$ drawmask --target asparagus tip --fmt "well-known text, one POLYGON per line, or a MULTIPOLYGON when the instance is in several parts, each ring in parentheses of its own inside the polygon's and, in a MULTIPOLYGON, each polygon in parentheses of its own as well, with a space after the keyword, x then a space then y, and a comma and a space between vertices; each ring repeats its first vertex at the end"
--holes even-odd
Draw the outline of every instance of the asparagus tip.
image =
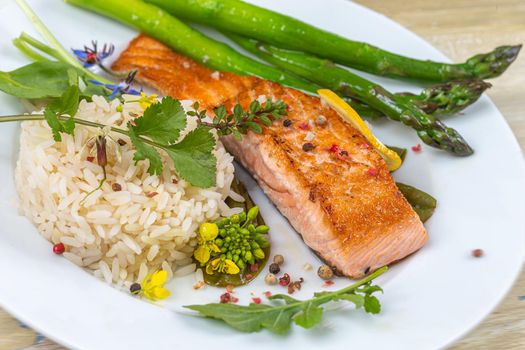
POLYGON ((502 74, 516 59, 522 47, 522 43, 518 45, 507 45, 498 47, 489 53, 476 55, 466 61, 473 69, 473 74, 477 77, 483 79, 496 77, 502 74))

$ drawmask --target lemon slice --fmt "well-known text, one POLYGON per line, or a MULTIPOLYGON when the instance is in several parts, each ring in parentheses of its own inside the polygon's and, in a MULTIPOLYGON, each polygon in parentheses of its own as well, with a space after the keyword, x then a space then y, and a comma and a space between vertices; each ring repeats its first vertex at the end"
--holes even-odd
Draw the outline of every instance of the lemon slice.
POLYGON ((375 137, 367 125, 355 110, 335 93, 328 89, 319 89, 317 92, 323 101, 336 111, 342 118, 356 128, 379 153, 386 162, 389 170, 393 171, 399 168, 402 164, 402 160, 396 152, 387 147, 375 137))

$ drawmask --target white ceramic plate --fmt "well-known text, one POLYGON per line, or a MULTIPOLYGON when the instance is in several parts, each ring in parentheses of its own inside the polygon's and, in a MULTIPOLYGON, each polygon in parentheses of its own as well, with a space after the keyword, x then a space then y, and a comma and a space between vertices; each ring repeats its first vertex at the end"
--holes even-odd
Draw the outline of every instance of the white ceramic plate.
MULTIPOLYGON (((395 175, 398 180, 420 187, 439 198, 439 208, 427 225, 431 240, 421 251, 395 266, 377 281, 386 291, 380 298, 383 306, 382 314, 373 316, 349 308, 327 312, 323 325, 308 331, 296 327, 286 336, 276 336, 265 331, 253 334, 238 333, 217 322, 178 313, 183 304, 215 302, 222 291, 212 288, 196 292, 191 288, 193 277, 174 280, 168 287, 175 293, 162 308, 133 298, 106 285, 62 258, 52 255, 50 246, 24 217, 18 216, 13 204, 16 198, 13 182, 13 172, 17 154, 17 125, 0 125, 0 282, 0 305, 39 331, 66 346, 83 349, 174 349, 182 345, 198 348, 259 349, 265 348, 300 349, 320 348, 341 349, 355 348, 430 349, 442 347, 459 338, 484 318, 498 303, 512 284, 521 267, 525 251, 524 190, 525 169, 520 149, 504 119, 488 98, 484 97, 463 115, 447 119, 448 123, 459 130, 477 151, 470 158, 455 158, 427 147, 419 154, 409 153, 406 163, 395 175), (486 255, 480 259, 471 258, 471 250, 482 248, 486 255)), ((397 24, 365 8, 343 0, 257 0, 258 3, 350 38, 366 41, 390 50, 421 58, 447 60, 437 50, 397 24)), ((34 0, 31 5, 66 47, 79 47, 95 38, 100 42, 113 42, 121 49, 135 35, 134 31, 109 20, 55 1, 34 0)), ((323 287, 314 272, 303 272, 302 265, 308 261, 315 266, 319 264, 286 222, 248 176, 241 174, 272 229, 273 252, 285 254, 286 270, 294 276, 302 275, 307 280, 298 297, 305 298, 323 287)), ((9 70, 27 62, 9 43, 23 30, 36 34, 14 3, 0 3, 0 70, 9 70)), ((375 127, 378 134, 388 144, 409 147, 420 142, 413 132, 395 123, 385 122, 375 127)), ((16 99, 0 94, 0 114, 21 112, 21 105, 16 99)), ((248 303, 251 291, 258 295, 268 289, 260 279, 239 291, 241 302, 248 303)), ((416 89, 408 84, 375 78, 393 90, 416 89)), ((333 288, 341 288, 349 282, 339 279, 333 288)))

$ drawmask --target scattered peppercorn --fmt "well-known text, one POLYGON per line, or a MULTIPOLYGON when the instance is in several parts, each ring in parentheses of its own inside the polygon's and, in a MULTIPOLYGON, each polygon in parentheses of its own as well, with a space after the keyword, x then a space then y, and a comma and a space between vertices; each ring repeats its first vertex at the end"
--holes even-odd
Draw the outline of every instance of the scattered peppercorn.
POLYGON ((472 251, 472 255, 477 258, 482 257, 484 252, 483 251, 482 249, 475 249, 472 251))
POLYGON ((158 192, 150 192, 146 195, 148 198, 152 198, 156 196, 157 194, 158 196, 158 192))
POLYGON ((220 303, 230 303, 231 301, 231 294, 228 292, 225 293, 220 296, 220 303))
POLYGON ((288 273, 286 273, 281 277, 279 279, 279 285, 283 286, 287 286, 290 282, 290 277, 288 273))
POLYGON ((116 192, 120 191, 122 190, 122 186, 118 183, 113 183, 112 186, 112 190, 116 192))
POLYGON ((53 252, 58 255, 60 255, 64 253, 65 249, 65 247, 63 243, 58 243, 53 246, 53 252))
POLYGON ((308 152, 314 149, 315 147, 312 143, 308 142, 306 143, 304 143, 302 147, 303 151, 308 152))
POLYGON ((379 172, 377 168, 376 168, 370 167, 372 168, 368 168, 367 173, 367 174, 371 176, 375 176, 378 175, 379 172))
POLYGON ((333 276, 333 271, 331 267, 327 265, 321 265, 318 269, 318 271, 317 272, 319 277, 324 280, 328 280, 332 278, 333 276))
POLYGON ((86 160, 90 162, 93 162, 95 158, 94 156, 87 156, 86 160))
POLYGON ((411 147, 412 151, 416 153, 420 152, 422 151, 422 147, 421 144, 417 144, 417 145, 411 147))
POLYGON ((323 285, 324 287, 328 287, 334 284, 335 282, 332 280, 329 280, 325 281, 323 285))
POLYGON ((141 289, 142 289, 140 284, 138 283, 133 283, 132 285, 131 283, 130 290, 131 294, 135 295, 139 293, 141 289))
POLYGON ((316 123, 321 126, 325 124, 326 124, 327 119, 326 118, 324 115, 319 115, 316 120, 316 123))
POLYGON ((345 150, 344 150, 340 152, 340 155, 346 157, 349 155, 347 151, 345 150))
POLYGON ((289 119, 285 119, 283 122, 283 126, 286 127, 288 127, 292 125, 292 121, 289 119))
POLYGON ((284 257, 282 255, 278 254, 279 255, 275 255, 273 259, 273 262, 279 265, 279 266, 283 265, 284 261, 284 257))
POLYGON ((124 140, 120 138, 117 140, 117 143, 121 146, 123 146, 127 144, 128 143, 124 140))
POLYGON ((272 293, 270 291, 266 291, 262 294, 267 298, 268 298, 272 296, 272 293))
POLYGON ((288 294, 293 294, 296 290, 300 290, 303 282, 304 282, 304 279, 302 277, 297 281, 295 281, 289 284, 288 287, 288 294))
POLYGON ((265 277, 265 283, 269 285, 273 285, 277 284, 277 277, 272 273, 268 273, 265 277))
POLYGON ((261 298, 257 297, 253 297, 252 300, 254 304, 261 304, 262 301, 261 298))
POLYGON ((245 277, 247 280, 252 280, 254 276, 253 275, 249 273, 250 274, 246 274, 245 277))
POLYGON ((173 178, 172 181, 173 184, 178 184, 178 179, 177 178, 173 178))
POLYGON ((278 274, 280 272, 280 268, 279 264, 275 263, 271 263, 273 264, 270 264, 269 268, 269 272, 273 274, 278 274))
POLYGON ((299 128, 302 130, 308 130, 310 128, 309 124, 302 122, 304 123, 299 124, 299 128))

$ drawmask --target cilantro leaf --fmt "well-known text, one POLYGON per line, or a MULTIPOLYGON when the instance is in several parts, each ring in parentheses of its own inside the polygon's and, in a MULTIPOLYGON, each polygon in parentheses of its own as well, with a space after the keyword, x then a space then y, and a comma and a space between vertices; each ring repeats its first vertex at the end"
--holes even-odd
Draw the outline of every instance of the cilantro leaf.
POLYGON ((164 97, 161 102, 152 104, 145 110, 143 115, 135 120, 135 126, 132 126, 136 135, 145 136, 158 143, 165 144, 169 144, 177 141, 181 132, 186 126, 187 117, 184 110, 180 102, 170 97, 164 97))
POLYGON ((162 173, 163 165, 161 157, 158 151, 152 146, 146 144, 141 140, 139 139, 130 123, 128 123, 128 133, 131 141, 135 149, 135 153, 133 158, 136 162, 147 159, 149 160, 150 164, 149 163, 148 173, 153 174, 153 175, 162 173))
POLYGON ((61 141, 61 132, 68 134, 73 135, 75 126, 74 117, 78 109, 79 101, 79 90, 78 86, 74 85, 66 89, 60 97, 52 102, 45 108, 44 113, 45 119, 52 130, 54 141, 61 141), (59 117, 64 115, 69 115, 70 117, 67 121, 62 121, 59 117))
POLYGON ((163 148, 168 154, 174 162, 175 168, 179 176, 193 185, 203 188, 211 187, 215 185, 216 171, 216 159, 212 152, 215 147, 216 142, 214 137, 210 132, 208 128, 201 127, 191 131, 185 136, 183 140, 178 143, 163 148))

